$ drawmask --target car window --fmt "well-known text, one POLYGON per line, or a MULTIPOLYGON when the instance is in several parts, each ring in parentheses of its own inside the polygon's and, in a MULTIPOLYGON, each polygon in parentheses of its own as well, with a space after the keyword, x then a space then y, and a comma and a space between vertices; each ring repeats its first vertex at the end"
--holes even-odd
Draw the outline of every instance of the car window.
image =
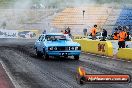
POLYGON ((44 36, 42 36, 40 40, 41 41, 45 40, 44 39, 44 36))
POLYGON ((39 36, 38 40, 40 41, 40 40, 42 36, 39 36))
POLYGON ((45 36, 43 36, 42 39, 42 41, 45 41, 45 36))
POLYGON ((52 41, 63 40, 67 40, 66 36, 64 35, 48 35, 45 37, 47 40, 48 41, 52 41))
POLYGON ((55 35, 48 36, 50 35, 46 36, 47 41, 54 41, 58 39, 54 36, 55 35))
POLYGON ((42 35, 37 39, 40 41, 42 36, 42 35))

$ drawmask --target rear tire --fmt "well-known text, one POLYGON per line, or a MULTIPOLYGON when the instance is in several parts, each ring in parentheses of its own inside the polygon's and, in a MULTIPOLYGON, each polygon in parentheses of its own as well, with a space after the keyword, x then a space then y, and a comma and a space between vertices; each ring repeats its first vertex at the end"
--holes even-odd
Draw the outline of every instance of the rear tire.
POLYGON ((36 53, 37 57, 42 57, 43 55, 41 52, 36 49, 36 53))
POLYGON ((77 55, 75 56, 74 57, 75 60, 79 60, 79 56, 77 55))

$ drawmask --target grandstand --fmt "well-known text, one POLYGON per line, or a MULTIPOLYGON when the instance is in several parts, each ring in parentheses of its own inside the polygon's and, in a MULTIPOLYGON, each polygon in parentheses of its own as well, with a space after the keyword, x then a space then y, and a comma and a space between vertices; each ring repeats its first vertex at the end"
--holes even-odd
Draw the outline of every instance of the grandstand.
POLYGON ((132 25, 132 8, 123 8, 119 16, 119 17, 116 22, 116 25, 129 26, 131 27, 132 25))
POLYGON ((109 16, 105 23, 104 24, 102 28, 106 29, 110 34, 111 32, 111 30, 115 28, 115 27, 119 25, 116 25, 116 23, 121 11, 123 10, 121 9, 112 9, 111 15, 110 13, 109 16))
POLYGON ((74 31, 78 30, 78 31, 82 32, 83 29, 87 27, 91 27, 95 24, 96 24, 100 27, 102 27, 104 25, 112 11, 112 8, 110 7, 78 7, 76 8, 67 8, 58 14, 58 16, 56 16, 52 22, 52 25, 57 28, 60 29, 64 29, 64 28, 69 26, 74 31), (85 11, 84 17, 83 15, 83 11, 85 11))

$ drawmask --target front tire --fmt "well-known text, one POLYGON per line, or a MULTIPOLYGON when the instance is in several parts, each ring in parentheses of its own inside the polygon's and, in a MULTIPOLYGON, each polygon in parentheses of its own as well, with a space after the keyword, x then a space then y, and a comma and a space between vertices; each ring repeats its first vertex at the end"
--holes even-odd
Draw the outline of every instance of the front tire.
POLYGON ((47 54, 45 50, 44 51, 44 59, 47 60, 49 59, 49 55, 47 54))
POLYGON ((49 55, 47 54, 45 54, 44 57, 45 60, 48 60, 49 59, 49 55))
POLYGON ((41 52, 36 49, 36 53, 37 57, 42 57, 43 55, 41 52))
POLYGON ((75 56, 74 57, 75 60, 79 60, 79 56, 77 55, 75 56))

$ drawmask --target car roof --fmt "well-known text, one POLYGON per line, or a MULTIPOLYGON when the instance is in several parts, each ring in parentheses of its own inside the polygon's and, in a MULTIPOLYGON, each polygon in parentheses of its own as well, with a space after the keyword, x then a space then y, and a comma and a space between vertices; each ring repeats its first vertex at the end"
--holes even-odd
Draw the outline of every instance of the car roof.
POLYGON ((50 35, 48 36, 53 35, 57 36, 58 34, 58 36, 61 35, 66 35, 62 33, 48 33, 46 34, 40 34, 43 35, 50 35))

